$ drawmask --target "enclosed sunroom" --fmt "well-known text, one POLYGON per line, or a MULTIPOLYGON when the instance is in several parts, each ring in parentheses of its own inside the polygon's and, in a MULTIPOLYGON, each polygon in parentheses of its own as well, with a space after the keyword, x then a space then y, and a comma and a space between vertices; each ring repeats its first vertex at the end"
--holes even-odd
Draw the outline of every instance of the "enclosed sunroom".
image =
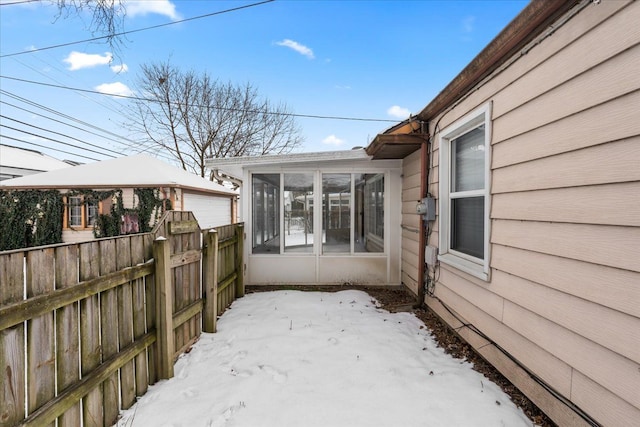
POLYGON ((210 159, 207 164, 218 178, 229 180, 240 186, 240 220, 245 223, 245 251, 246 269, 245 282, 250 285, 280 284, 301 285, 353 284, 374 285, 400 285, 400 268, 401 164, 399 160, 372 160, 362 148, 356 150, 222 159, 210 159))

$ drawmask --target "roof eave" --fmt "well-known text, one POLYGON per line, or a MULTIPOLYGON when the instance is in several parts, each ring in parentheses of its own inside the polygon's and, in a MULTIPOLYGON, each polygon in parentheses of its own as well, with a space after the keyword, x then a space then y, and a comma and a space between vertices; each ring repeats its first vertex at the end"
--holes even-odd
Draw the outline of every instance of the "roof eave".
POLYGON ((416 116, 421 120, 426 121, 431 120, 449 106, 453 104, 514 54, 537 36, 554 21, 575 6, 580 0, 532 0, 460 73, 416 116))
POLYGON ((419 149, 426 140, 426 135, 414 133, 412 134, 378 134, 367 148, 367 152, 374 160, 387 159, 402 159, 419 149))
POLYGON ((158 184, 138 184, 116 185, 100 184, 102 185, 75 185, 71 186, 67 185, 30 185, 6 186, 0 185, 0 190, 65 190, 82 189, 97 190, 131 188, 161 188, 165 187, 204 193, 214 194, 229 197, 234 197, 237 195, 234 191, 230 189, 226 192, 218 190, 191 186, 174 183, 158 184))

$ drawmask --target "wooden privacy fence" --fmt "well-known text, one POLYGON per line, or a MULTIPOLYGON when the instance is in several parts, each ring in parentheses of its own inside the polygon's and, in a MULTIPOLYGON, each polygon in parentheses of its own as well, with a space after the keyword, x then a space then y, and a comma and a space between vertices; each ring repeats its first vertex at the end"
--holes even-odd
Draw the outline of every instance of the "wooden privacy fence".
POLYGON ((150 233, 97 240, 83 243, 42 247, 0 253, 0 426, 34 425, 83 426, 111 426, 117 419, 119 410, 129 408, 156 380, 173 376, 174 359, 196 340, 201 331, 215 332, 215 319, 237 297, 243 295, 242 272, 242 224, 226 226, 206 233, 203 240, 198 226, 191 212, 166 212, 161 223, 150 233))

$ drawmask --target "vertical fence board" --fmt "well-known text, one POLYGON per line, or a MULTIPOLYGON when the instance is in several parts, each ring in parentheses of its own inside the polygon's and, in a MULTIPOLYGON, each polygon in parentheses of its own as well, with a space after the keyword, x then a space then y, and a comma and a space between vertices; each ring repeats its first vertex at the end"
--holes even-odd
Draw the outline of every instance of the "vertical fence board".
POLYGON ((173 316, 173 293, 171 287, 170 260, 170 249, 167 239, 159 239, 154 242, 154 256, 156 263, 156 270, 155 279, 157 288, 156 291, 156 317, 158 353, 157 360, 158 370, 157 374, 159 379, 167 379, 173 377, 173 360, 175 349, 172 314, 173 316))
MULTIPOLYGON (((24 374, 25 370, 24 351, 24 327, 22 323, 13 327, 0 331, 0 426, 13 426, 23 419, 25 415, 25 389, 24 374)), ((0 305, 16 302, 23 300, 24 288, 24 272, 23 268, 24 252, 0 255, 0 305)))
MULTIPOLYGON (((157 311, 157 287, 155 273, 145 278, 145 307, 146 305, 145 315, 146 327, 148 331, 155 330, 157 331, 157 321, 156 317, 157 311)), ((149 385, 155 384, 158 379, 157 373, 158 371, 158 341, 157 341, 147 348, 148 356, 148 381, 149 385)), ((154 258, 156 263, 157 259, 154 258)))
MULTIPOLYGON (((80 347, 78 335, 79 329, 79 306, 76 302, 56 310, 56 332, 57 382, 58 394, 79 380, 80 356, 80 347)), ((76 286, 78 278, 78 245, 68 245, 55 248, 55 279, 56 289, 62 289, 76 286)), ((81 412, 80 401, 71 408, 61 415, 58 422, 59 427, 67 426, 72 427, 81 425, 81 412)))
MULTIPOLYGON (((27 321, 27 411, 31 413, 46 403, 55 396, 55 340, 54 313, 50 312, 27 321)), ((49 248, 30 251, 27 253, 26 284, 27 297, 37 296, 54 290, 54 276, 49 274, 54 270, 54 250, 49 248)))
MULTIPOLYGON (((187 266, 189 270, 190 284, 189 300, 191 304, 197 301, 202 297, 201 282, 201 271, 199 263, 192 263, 187 266)), ((192 341, 199 337, 201 330, 201 314, 196 314, 190 321, 190 340, 192 341)), ((201 233, 198 228, 198 231, 189 233, 188 242, 189 240, 188 246, 189 250, 197 250, 201 251, 201 233)), ((185 212, 187 215, 187 220, 191 219, 195 220, 195 218, 191 212, 185 212)))
POLYGON ((219 242, 222 242, 218 252, 218 281, 221 282, 236 272, 237 276, 233 283, 218 292, 217 310, 217 314, 221 315, 230 304, 237 298, 244 295, 243 269, 244 265, 242 260, 244 227, 243 224, 233 224, 215 228, 217 229, 219 242), (228 239, 235 239, 234 244, 229 244, 228 239))
MULTIPOLYGON (((156 292, 155 273, 148 276, 144 279, 145 307, 145 318, 146 332, 156 330, 156 292)), ((147 348, 148 357, 147 362, 148 385, 156 384, 157 379, 157 366, 158 344, 157 341, 147 348)), ((154 234, 148 234, 143 237, 145 252, 145 260, 154 259, 154 234)))
POLYGON ((236 269, 237 273, 236 285, 235 290, 235 298, 240 298, 245 295, 244 280, 244 264, 243 260, 244 230, 244 224, 238 224, 235 228, 235 235, 237 239, 234 256, 235 256, 234 268, 236 269))
MULTIPOLYGON (((83 299, 80 303, 80 338, 82 375, 88 374, 100 364, 102 360, 100 341, 100 320, 99 295, 94 295, 83 299)), ((82 400, 82 409, 83 423, 85 427, 102 427, 104 422, 103 405, 102 407, 103 393, 102 387, 97 387, 87 394, 82 400)), ((100 275, 99 265, 100 255, 99 242, 88 242, 80 244, 79 279, 83 281, 95 278, 100 275)))
MULTIPOLYGON (((137 339, 146 333, 145 322, 145 282, 143 277, 134 281, 132 288, 132 306, 133 338, 137 339)), ((141 396, 145 394, 148 388, 147 363, 148 352, 144 351, 135 357, 134 361, 135 367, 135 392, 136 396, 141 396)), ((137 265, 143 263, 145 259, 144 237, 140 235, 131 236, 131 259, 132 265, 137 265)))
MULTIPOLYGON (((189 304, 195 302, 199 297, 198 291, 199 283, 199 278, 195 273, 196 263, 192 263, 183 267, 187 271, 188 279, 188 294, 187 296, 189 304)), ((198 322, 199 321, 198 316, 193 316, 188 322, 188 342, 198 336, 199 331, 198 322)), ((188 250, 196 249, 199 247, 195 243, 195 238, 194 240, 195 233, 190 233, 184 237, 186 237, 187 242, 186 246, 188 250)))
MULTIPOLYGON (((186 305, 184 298, 184 289, 185 285, 183 275, 183 271, 180 267, 172 269, 172 278, 173 288, 173 313, 176 313, 186 305)), ((177 254, 182 252, 182 240, 179 235, 169 235, 170 255, 177 254)), ((185 340, 185 325, 183 324, 174 330, 174 341, 176 350, 183 347, 185 340)), ((179 212, 174 212, 171 221, 177 221, 180 219, 179 212)))
POLYGON ((216 332, 217 324, 218 302, 218 234, 217 230, 211 230, 203 235, 203 239, 205 243, 202 265, 203 265, 203 292, 205 300, 204 305, 204 311, 203 328, 205 332, 212 333, 216 332))
MULTIPOLYGON (((191 292, 192 280, 190 273, 189 265, 182 265, 176 269, 181 271, 183 284, 182 289, 182 309, 190 304, 190 296, 191 292)), ((183 337, 183 341, 180 346, 176 346, 176 350, 181 348, 189 342, 192 331, 191 319, 182 325, 183 337)), ((189 250, 189 234, 183 234, 178 236, 177 236, 180 243, 180 252, 185 252, 189 250)), ((181 220, 185 220, 185 219, 181 212, 181 220)))
MULTIPOLYGON (((118 324, 118 328, 119 348, 124 348, 133 342, 133 294, 132 283, 126 283, 117 288, 118 324)), ((120 391, 121 405, 123 409, 127 409, 131 407, 135 401, 136 392, 135 389, 135 361, 131 360, 120 368, 120 391)), ((121 237, 116 240, 116 269, 119 270, 132 266, 131 255, 131 236, 121 237)))
MULTIPOLYGON (((103 361, 117 353, 119 348, 118 343, 118 318, 117 295, 116 289, 111 289, 101 293, 100 298, 101 343, 103 355, 103 361)), ((103 386, 103 393, 104 419, 105 425, 110 425, 116 422, 119 410, 118 372, 116 372, 104 381, 103 386)), ((116 271, 116 247, 115 240, 100 240, 100 273, 102 275, 116 271)))

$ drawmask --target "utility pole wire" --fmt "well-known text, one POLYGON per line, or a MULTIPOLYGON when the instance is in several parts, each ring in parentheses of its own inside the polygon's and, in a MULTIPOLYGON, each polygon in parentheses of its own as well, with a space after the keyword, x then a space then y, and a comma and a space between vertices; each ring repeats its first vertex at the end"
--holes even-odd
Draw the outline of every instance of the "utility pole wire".
POLYGON ((117 157, 115 156, 99 152, 88 148, 80 147, 76 145, 68 143, 51 138, 41 135, 9 126, 0 123, 0 127, 6 128, 14 131, 22 133, 39 138, 57 143, 68 146, 78 149, 95 153, 100 155, 115 158, 117 157))
POLYGON ((95 161, 100 161, 94 158, 58 149, 53 148, 35 143, 21 139, 16 138, 0 134, 0 138, 3 138, 39 147, 62 153, 95 161))
MULTIPOLYGON (((87 142, 69 135, 58 132, 30 124, 10 117, 0 114, 0 118, 3 118, 27 126, 43 131, 51 133, 67 138, 71 139, 80 143, 112 153, 120 156, 124 156, 125 154, 87 142)), ((102 155, 107 155, 106 153, 102 155)))
MULTIPOLYGON (((83 89, 35 81, 8 76, 0 75, 1 78, 27 83, 56 88, 76 91, 96 94, 104 96, 110 96, 126 99, 158 103, 158 100, 127 95, 105 93, 93 90, 83 89)), ((307 114, 283 113, 277 112, 268 112, 265 114, 290 116, 294 117, 333 120, 353 121, 376 122, 383 122, 398 123, 399 120, 367 118, 336 116, 315 115, 307 114)), ((219 109, 229 111, 244 111, 240 109, 224 108, 216 108, 219 109)), ((251 113, 259 113, 259 111, 245 111, 251 113)), ((201 107, 206 107, 208 106, 198 105, 201 107)), ((177 103, 176 105, 186 105, 177 103)))
POLYGON ((73 45, 88 42, 117 37, 125 35, 168 26, 195 20, 245 9, 261 5, 275 1, 276 0, 265 0, 265 1, 237 7, 184 19, 156 25, 112 34, 113 35, 101 36, 78 41, 70 42, 24 51, 1 55, 0 58, 15 56, 46 50, 73 45))

